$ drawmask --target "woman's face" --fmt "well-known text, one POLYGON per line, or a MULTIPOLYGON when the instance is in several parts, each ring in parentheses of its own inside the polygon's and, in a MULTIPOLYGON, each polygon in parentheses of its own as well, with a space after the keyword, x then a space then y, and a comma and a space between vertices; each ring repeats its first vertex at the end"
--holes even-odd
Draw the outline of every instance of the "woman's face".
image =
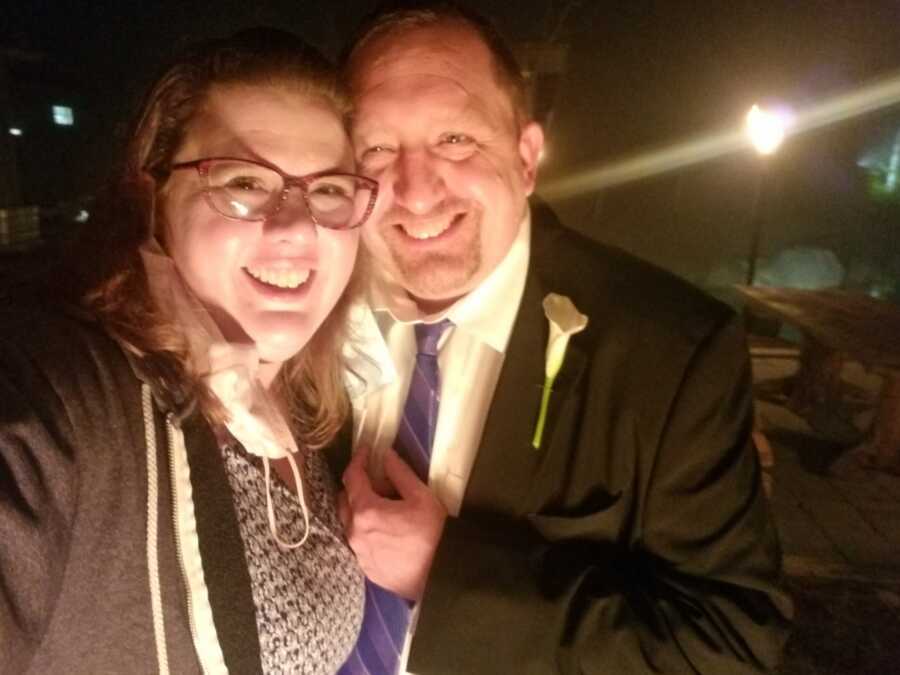
MULTIPOLYGON (((229 219, 212 209, 204 197, 205 182, 194 169, 174 170, 162 192, 168 251, 186 282, 207 309, 228 341, 255 343, 264 362, 281 363, 300 351, 332 310, 349 281, 358 247, 359 230, 335 231, 313 225, 299 189, 291 189, 282 209, 265 220, 252 222, 229 219)), ((173 161, 180 162, 216 157, 262 160, 277 166, 286 174, 300 176, 324 170, 353 172, 352 151, 338 115, 327 102, 274 85, 213 87, 206 102, 185 130, 185 138, 173 161)))

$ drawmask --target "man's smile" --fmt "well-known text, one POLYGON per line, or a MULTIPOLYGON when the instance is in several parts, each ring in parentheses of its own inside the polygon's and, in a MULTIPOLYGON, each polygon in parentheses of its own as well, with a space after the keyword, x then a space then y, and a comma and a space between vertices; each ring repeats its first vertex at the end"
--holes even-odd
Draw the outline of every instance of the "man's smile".
POLYGON ((393 226, 394 230, 401 234, 400 239, 404 241, 405 245, 415 245, 419 243, 434 243, 452 236, 466 217, 466 213, 457 213, 451 217, 446 218, 399 223, 393 226))

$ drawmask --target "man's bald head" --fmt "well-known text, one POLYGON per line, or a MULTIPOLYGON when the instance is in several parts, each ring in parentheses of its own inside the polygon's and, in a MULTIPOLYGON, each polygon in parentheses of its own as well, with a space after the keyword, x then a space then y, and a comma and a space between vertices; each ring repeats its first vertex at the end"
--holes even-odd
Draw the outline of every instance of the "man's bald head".
POLYGON ((525 78, 514 55, 504 39, 487 20, 471 11, 452 2, 441 2, 409 7, 409 3, 400 3, 401 7, 377 11, 363 21, 344 55, 343 62, 343 73, 352 87, 362 71, 366 70, 369 60, 387 44, 398 41, 407 33, 422 29, 450 26, 470 31, 486 47, 492 58, 493 73, 498 87, 508 98, 519 124, 524 124, 532 119, 530 98, 525 78))

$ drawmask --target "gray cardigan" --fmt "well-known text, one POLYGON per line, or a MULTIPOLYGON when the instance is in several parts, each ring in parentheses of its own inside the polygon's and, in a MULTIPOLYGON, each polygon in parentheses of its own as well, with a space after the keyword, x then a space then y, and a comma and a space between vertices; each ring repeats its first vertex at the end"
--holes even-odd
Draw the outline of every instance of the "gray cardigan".
POLYGON ((209 427, 199 414, 166 421, 117 345, 97 325, 58 313, 0 311, 0 673, 122 673, 230 671, 240 673, 260 672, 259 648, 249 579, 227 480, 209 427), (187 502, 175 494, 171 478, 179 448, 190 474, 187 502), (188 581, 191 561, 200 571, 201 594, 188 581), (220 658, 200 666, 203 640, 220 658), (203 622, 195 617, 205 609, 214 642, 203 637, 203 622), (184 525, 184 513, 194 516, 184 525))

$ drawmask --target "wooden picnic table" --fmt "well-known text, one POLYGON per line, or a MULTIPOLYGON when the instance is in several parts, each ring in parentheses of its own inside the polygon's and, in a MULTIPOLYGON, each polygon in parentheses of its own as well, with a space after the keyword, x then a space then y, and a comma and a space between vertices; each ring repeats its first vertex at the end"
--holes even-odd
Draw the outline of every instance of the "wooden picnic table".
POLYGON ((811 290, 765 287, 736 286, 752 312, 762 316, 779 319, 798 328, 804 336, 797 379, 791 393, 789 406, 801 413, 818 404, 833 409, 840 401, 840 370, 846 358, 859 361, 883 378, 872 437, 856 450, 858 459, 869 467, 900 473, 900 307, 859 293, 835 289, 811 290))

